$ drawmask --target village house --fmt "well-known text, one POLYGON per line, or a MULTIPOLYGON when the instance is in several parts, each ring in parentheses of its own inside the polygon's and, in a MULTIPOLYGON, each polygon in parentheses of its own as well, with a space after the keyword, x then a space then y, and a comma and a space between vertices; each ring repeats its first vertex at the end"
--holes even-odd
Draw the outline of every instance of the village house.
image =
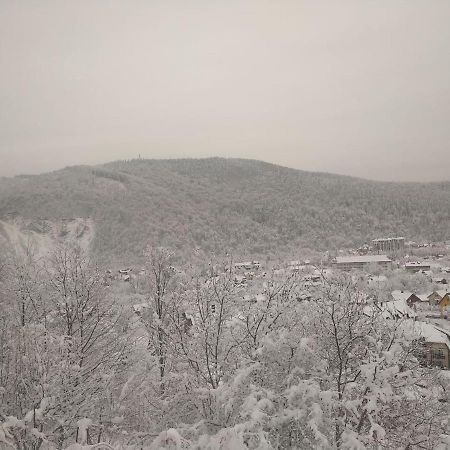
POLYGON ((309 260, 293 260, 289 262, 289 267, 302 267, 309 266, 311 265, 311 261, 309 260))
POLYGON ((246 262, 239 262, 234 264, 234 268, 237 270, 245 270, 247 271, 256 270, 260 269, 261 265, 259 261, 248 261, 246 262))
POLYGON ((434 291, 430 294, 427 296, 430 305, 433 306, 434 306, 438 305, 441 300, 447 293, 447 291, 444 291, 440 290, 438 291, 434 291))
POLYGON ((247 281, 246 277, 242 275, 235 275, 234 278, 234 284, 237 286, 243 287, 247 286, 246 280, 247 281))
POLYGON ((406 271, 413 273, 421 271, 429 272, 431 268, 430 264, 417 261, 413 262, 409 262, 405 264, 405 267, 406 271))
POLYGON ((415 330, 423 341, 425 352, 425 361, 427 365, 438 367, 445 369, 450 369, 450 336, 448 332, 431 324, 423 322, 415 322, 413 326, 415 330))
POLYGON ((369 245, 368 244, 364 244, 364 245, 360 247, 356 250, 359 255, 367 255, 369 253, 370 249, 369 245))
POLYGON ((436 284, 444 284, 444 285, 448 284, 448 282, 446 278, 436 277, 434 278, 432 278, 432 282, 436 284))
MULTIPOLYGON (((419 344, 417 352, 417 356, 423 365, 433 366, 445 369, 450 369, 450 332, 449 332, 429 323, 417 320, 417 316, 413 310, 407 303, 406 298, 407 293, 403 293, 403 297, 396 300, 374 303, 366 308, 367 314, 372 314, 372 311, 378 310, 382 315, 386 319, 400 320, 399 325, 399 330, 410 336, 419 344)), ((398 298, 397 293, 394 297, 398 298)))
POLYGON ((428 365, 435 366, 443 368, 450 369, 450 365, 449 344, 445 343, 437 342, 426 342, 425 345, 428 351, 427 353, 428 361, 428 365))
POLYGON ((441 299, 438 304, 441 314, 444 314, 450 307, 450 293, 447 292, 441 299))
POLYGON ((405 291, 401 291, 398 290, 391 292, 391 296, 394 301, 398 301, 400 300, 406 302, 407 305, 411 307, 415 304, 422 304, 424 301, 421 297, 413 293, 405 291))
POLYGON ((265 294, 255 294, 249 295, 251 294, 247 294, 242 297, 245 302, 253 303, 262 302, 266 301, 267 298, 265 294))
POLYGON ((130 282, 131 280, 131 275, 132 269, 130 268, 126 268, 128 269, 122 269, 118 270, 119 275, 121 280, 126 282, 130 282))
POLYGON ((321 274, 313 273, 314 274, 307 275, 303 277, 303 281, 308 283, 317 283, 321 282, 322 278, 321 274))
POLYGON ((303 301, 309 301, 313 298, 311 294, 307 291, 305 291, 298 293, 296 296, 296 300, 300 302, 303 301))

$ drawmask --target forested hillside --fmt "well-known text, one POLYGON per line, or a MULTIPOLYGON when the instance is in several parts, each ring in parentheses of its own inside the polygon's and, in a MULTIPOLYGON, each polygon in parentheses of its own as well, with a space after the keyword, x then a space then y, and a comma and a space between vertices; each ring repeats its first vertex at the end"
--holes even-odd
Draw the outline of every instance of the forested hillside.
POLYGON ((9 220, 15 216, 31 219, 94 218, 96 232, 92 248, 98 256, 107 260, 118 257, 132 259, 140 257, 144 244, 170 245, 181 251, 194 248, 207 252, 231 251, 238 255, 250 254, 259 255, 278 253, 306 247, 322 250, 361 244, 375 237, 395 235, 403 235, 410 239, 442 240, 450 238, 450 183, 384 183, 328 174, 299 171, 253 160, 211 158, 207 159, 119 161, 96 167, 77 166, 42 175, 0 179, 0 219, 9 220))

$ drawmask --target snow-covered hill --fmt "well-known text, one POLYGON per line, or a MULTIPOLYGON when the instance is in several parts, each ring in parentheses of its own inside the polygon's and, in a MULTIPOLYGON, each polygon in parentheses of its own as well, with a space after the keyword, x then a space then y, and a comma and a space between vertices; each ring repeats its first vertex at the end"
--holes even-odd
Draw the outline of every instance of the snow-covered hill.
MULTIPOLYGON (((9 221, 8 217, 20 217, 33 223, 41 216, 56 224, 65 218, 88 217, 94 219, 96 232, 92 244, 92 252, 105 262, 140 259, 147 244, 167 246, 187 255, 198 249, 208 254, 224 255, 228 252, 237 257, 251 255, 256 258, 277 254, 297 252, 302 249, 330 250, 359 245, 378 237, 399 235, 415 241, 425 240, 438 241, 450 239, 450 183, 385 183, 329 174, 300 171, 258 161, 235 159, 211 158, 207 159, 118 161, 95 167, 77 166, 42 175, 0 178, 0 220, 9 221)), ((11 231, 12 241, 24 242, 11 231)), ((55 225, 52 236, 59 237, 59 228, 55 225)))

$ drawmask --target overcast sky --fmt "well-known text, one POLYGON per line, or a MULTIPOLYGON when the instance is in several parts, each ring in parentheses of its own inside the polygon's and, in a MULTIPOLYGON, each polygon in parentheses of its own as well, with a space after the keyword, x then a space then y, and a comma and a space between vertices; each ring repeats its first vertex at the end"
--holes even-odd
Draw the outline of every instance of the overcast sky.
POLYGON ((0 0, 0 175, 43 172, 75 164, 91 164, 132 157, 159 158, 221 156, 259 159, 301 169, 332 172, 385 180, 450 180, 450 0, 305 1, 297 0, 220 0, 34 1, 0 0))

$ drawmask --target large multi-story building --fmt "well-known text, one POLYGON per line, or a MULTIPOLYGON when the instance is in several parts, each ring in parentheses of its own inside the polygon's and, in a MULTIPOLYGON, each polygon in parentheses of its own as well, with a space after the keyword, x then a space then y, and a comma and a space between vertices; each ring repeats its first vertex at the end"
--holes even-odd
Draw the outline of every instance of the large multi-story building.
POLYGON ((394 238, 384 238, 376 239, 372 240, 372 244, 374 252, 383 253, 391 253, 400 251, 404 250, 405 246, 405 237, 396 237, 394 238))
POLYGON ((362 269, 372 264, 379 265, 386 267, 390 266, 392 264, 392 260, 385 255, 366 255, 364 256, 348 256, 336 257, 335 262, 335 267, 339 268, 339 269, 348 271, 354 269, 362 269))

